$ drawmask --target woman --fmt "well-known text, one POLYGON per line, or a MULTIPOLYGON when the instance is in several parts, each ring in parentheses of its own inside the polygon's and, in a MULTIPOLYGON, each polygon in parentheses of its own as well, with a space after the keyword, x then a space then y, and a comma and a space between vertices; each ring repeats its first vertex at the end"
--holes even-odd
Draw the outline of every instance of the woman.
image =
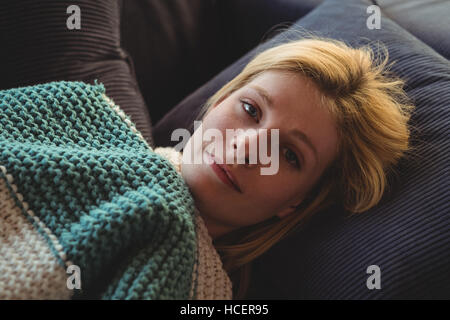
POLYGON ((409 129, 407 123, 413 107, 407 103, 401 80, 388 78, 385 71, 387 59, 377 64, 369 48, 354 49, 334 40, 313 38, 295 41, 264 51, 253 59, 240 74, 209 99, 199 115, 202 125, 189 140, 182 153, 173 148, 158 148, 153 152, 129 119, 106 95, 103 85, 63 81, 0 91, 0 225, 3 230, 0 234, 0 296, 4 299, 74 298, 131 299, 224 299, 242 297, 247 287, 250 263, 312 215, 332 204, 341 204, 352 213, 364 212, 379 202, 386 187, 389 172, 409 148, 409 129), (261 149, 269 135, 270 162, 259 155, 254 159, 253 142, 261 149), (230 139, 203 139, 204 129, 230 139), (269 166, 276 169, 270 174, 262 174, 269 166), (171 159, 175 169, 161 155, 171 159), (79 270, 68 279, 66 273, 79 270), (192 157, 206 160, 191 162, 192 157))
POLYGON ((175 149, 157 148, 168 157, 178 158, 179 169, 193 196, 200 216, 205 225, 227 273, 233 277, 234 298, 243 297, 248 283, 250 262, 260 255, 315 213, 333 204, 342 204, 351 214, 368 210, 379 202, 387 185, 387 178, 394 165, 409 149, 409 129, 407 123, 413 110, 402 88, 404 81, 387 75, 387 57, 378 63, 369 47, 354 49, 337 40, 314 38, 289 42, 267 50, 256 56, 241 73, 210 98, 202 109, 198 118, 202 120, 202 130, 196 130, 184 149, 183 162, 175 149), (276 175, 261 175, 260 168, 266 165, 249 162, 251 139, 260 142, 271 129, 279 129, 279 166, 276 175), (204 141, 202 131, 216 128, 225 138, 227 129, 254 129, 255 134, 247 139, 237 134, 227 141, 204 141), (243 164, 234 161, 225 163, 223 155, 235 154, 238 149, 245 150, 245 160, 243 164), (200 164, 191 161, 195 156, 203 158, 200 164), (219 149, 221 157, 214 156, 219 149), (218 168, 228 176, 228 181, 218 168), (203 143, 194 144, 196 139, 203 143))

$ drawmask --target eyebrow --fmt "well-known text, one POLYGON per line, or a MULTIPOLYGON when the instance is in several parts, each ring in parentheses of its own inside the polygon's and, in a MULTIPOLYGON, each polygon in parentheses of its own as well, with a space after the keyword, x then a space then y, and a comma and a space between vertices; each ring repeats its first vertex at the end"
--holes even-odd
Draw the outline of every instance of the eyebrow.
POLYGON ((254 89, 264 100, 270 107, 273 107, 273 100, 266 90, 263 88, 256 85, 251 85, 250 88, 254 89))

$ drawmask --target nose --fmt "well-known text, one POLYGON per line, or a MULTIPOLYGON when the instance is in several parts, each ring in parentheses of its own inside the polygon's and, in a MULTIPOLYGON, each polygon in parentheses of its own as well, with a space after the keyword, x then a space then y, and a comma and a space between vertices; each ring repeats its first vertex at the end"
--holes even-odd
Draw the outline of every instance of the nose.
POLYGON ((239 156, 238 151, 238 145, 235 141, 233 144, 233 148, 235 149, 235 154, 237 155, 235 159, 236 161, 233 162, 232 166, 243 165, 247 168, 252 168, 257 166, 257 163, 253 163, 255 162, 253 160, 251 164, 250 161, 250 152, 248 148, 248 146, 244 146, 245 148, 245 153, 243 158, 239 156))
POLYGON ((254 168, 260 165, 260 160, 258 155, 261 130, 257 131, 251 131, 236 135, 232 141, 232 145, 235 156, 235 158, 233 162, 233 166, 242 165, 247 168, 254 168))

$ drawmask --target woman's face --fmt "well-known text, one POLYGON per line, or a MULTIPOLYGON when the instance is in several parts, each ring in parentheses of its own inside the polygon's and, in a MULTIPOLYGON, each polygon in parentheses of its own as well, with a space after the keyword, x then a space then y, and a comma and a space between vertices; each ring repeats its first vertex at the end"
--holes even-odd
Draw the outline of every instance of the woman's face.
MULTIPOLYGON (((299 204, 337 154, 337 133, 331 116, 320 104, 319 90, 308 79, 292 73, 276 71, 266 71, 246 85, 223 99, 219 103, 212 107, 202 121, 202 130, 197 129, 184 148, 184 160, 182 166, 182 174, 195 200, 196 205, 204 220, 211 236, 215 238, 241 227, 258 223, 276 215, 282 218, 293 212, 295 206, 299 204), (207 153, 220 154, 211 146, 220 146, 213 141, 202 140, 202 133, 212 128, 219 130, 222 134, 223 155, 230 155, 239 148, 244 148, 246 157, 250 154, 249 144, 251 139, 242 139, 241 133, 236 130, 231 139, 226 140, 226 129, 255 129, 253 139, 259 143, 265 137, 261 134, 264 130, 279 129, 278 158, 278 172, 272 175, 261 175, 261 167, 269 167, 270 164, 261 164, 259 156, 256 164, 239 164, 236 159, 230 164, 224 164, 234 178, 239 187, 240 191, 223 181, 217 173, 218 167, 209 165, 207 153), (204 160, 198 164, 185 162, 187 152, 204 160), (198 139, 203 143, 194 143, 198 139), (263 98, 262 91, 268 99, 263 98)), ((269 151, 272 147, 269 132, 266 146, 269 151)))

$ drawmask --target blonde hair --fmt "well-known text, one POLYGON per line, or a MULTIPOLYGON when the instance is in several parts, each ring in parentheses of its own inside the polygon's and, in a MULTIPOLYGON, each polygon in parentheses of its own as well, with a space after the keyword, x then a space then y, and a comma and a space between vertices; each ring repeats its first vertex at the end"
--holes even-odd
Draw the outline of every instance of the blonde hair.
POLYGON ((294 213, 282 219, 276 217, 255 225, 242 228, 215 240, 214 243, 223 260, 224 267, 230 275, 238 274, 241 291, 236 295, 240 298, 248 283, 249 263, 291 232, 299 225, 312 215, 334 204, 340 204, 351 213, 358 213, 368 210, 377 204, 388 186, 388 176, 397 162, 410 148, 409 142, 410 130, 408 123, 414 107, 409 102, 403 89, 404 81, 390 74, 388 64, 388 51, 383 47, 385 59, 376 60, 374 52, 369 45, 358 48, 353 48, 340 41, 316 37, 293 41, 271 48, 257 55, 244 69, 241 73, 225 85, 208 100, 197 117, 202 119, 213 106, 232 93, 244 86, 265 71, 272 70, 291 72, 308 78, 314 83, 322 94, 321 99, 322 104, 331 114, 336 124, 339 140, 337 158, 325 171, 315 186, 294 213))

